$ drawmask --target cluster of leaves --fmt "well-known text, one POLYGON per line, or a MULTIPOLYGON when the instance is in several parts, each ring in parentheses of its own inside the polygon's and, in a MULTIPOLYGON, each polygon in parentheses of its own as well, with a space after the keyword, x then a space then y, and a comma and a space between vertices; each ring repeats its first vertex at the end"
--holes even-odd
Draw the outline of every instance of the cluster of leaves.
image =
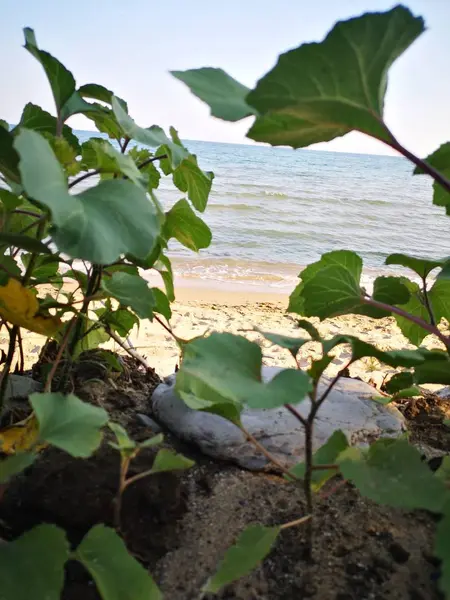
MULTIPOLYGON (((170 320, 174 291, 172 267, 166 251, 172 238, 195 252, 210 245, 211 231, 198 214, 205 211, 214 175, 199 168, 196 156, 187 151, 173 128, 168 137, 160 127, 140 128, 129 115, 126 103, 100 84, 88 84, 77 88, 74 77, 55 57, 38 47, 33 30, 25 29, 25 47, 43 67, 55 99, 56 117, 31 103, 25 106, 19 123, 12 128, 4 121, 0 121, 0 323, 9 336, 8 352, 3 355, 0 391, 0 416, 4 416, 7 382, 17 353, 19 358, 16 370, 21 371, 21 328, 57 341, 57 355, 46 375, 44 393, 30 395, 31 416, 0 431, 0 484, 3 490, 10 479, 32 464, 42 448, 51 445, 81 459, 91 456, 100 445, 106 424, 115 432, 122 468, 116 506, 128 485, 139 478, 164 471, 189 468, 193 462, 164 448, 156 454, 152 470, 126 480, 128 465, 141 449, 162 443, 162 435, 137 446, 118 425, 110 423, 107 412, 65 392, 65 380, 70 367, 83 351, 94 349, 111 337, 127 350, 124 340, 141 319, 170 320), (100 134, 81 144, 66 121, 78 113, 92 120, 100 134), (165 211, 154 194, 162 176, 171 177, 181 199, 165 211), (165 289, 150 287, 145 276, 151 269, 160 274, 165 289), (58 388, 51 384, 58 367, 58 388), (87 179, 92 185, 79 187, 87 179)), ((7 600, 29 597, 30 588, 37 599, 61 597, 66 560, 79 560, 91 574, 104 600, 127 597, 146 600, 162 597, 148 572, 130 555, 116 531, 100 525, 92 529, 77 548, 71 551, 64 532, 55 526, 43 525, 0 547, 1 596, 7 600)), ((111 366, 121 369, 118 360, 111 366)))
MULTIPOLYGON (((348 345, 352 354, 347 367, 364 357, 371 357, 400 370, 388 383, 389 394, 375 400, 387 403, 397 398, 421 394, 418 385, 426 383, 450 384, 450 258, 434 259, 398 254, 389 255, 385 262, 414 272, 414 281, 403 276, 378 276, 371 295, 361 285, 362 259, 348 249, 328 253, 302 271, 299 283, 290 297, 289 311, 303 317, 327 318, 345 314, 361 314, 377 319, 392 315, 405 336, 417 349, 385 352, 353 336, 338 336, 324 340, 309 321, 301 320, 298 326, 308 334, 298 339, 265 332, 267 340, 288 350, 296 361, 297 368, 284 370, 266 384, 261 377, 262 353, 259 345, 241 336, 215 333, 208 338, 193 341, 186 347, 176 386, 184 402, 192 408, 218 413, 242 428, 240 417, 243 407, 270 408, 284 406, 297 416, 305 429, 305 462, 286 472, 286 477, 303 480, 307 502, 309 530, 313 521, 313 492, 338 473, 355 484, 362 494, 378 502, 409 509, 420 508, 444 514, 437 531, 436 554, 442 561, 441 588, 450 598, 450 503, 448 457, 435 475, 421 461, 420 453, 405 440, 379 440, 368 449, 350 448, 344 435, 339 431, 313 456, 312 431, 315 418, 330 391, 348 370, 344 369, 330 382, 322 376, 333 358, 333 349, 340 344, 348 345), (322 345, 322 356, 304 372, 296 359, 298 350, 311 340, 322 345), (432 351, 420 346, 425 337, 432 333, 440 344, 432 351), (297 410, 296 405, 309 401, 306 412, 297 410)), ((370 13, 336 24, 322 42, 305 44, 280 56, 274 68, 260 79, 252 91, 220 69, 204 68, 172 73, 210 106, 212 115, 227 121, 236 121, 252 115, 256 118, 246 136, 259 142, 301 148, 315 143, 328 141, 356 130, 387 144, 414 164, 416 176, 426 174, 433 178, 433 202, 450 214, 450 143, 446 143, 424 160, 413 155, 400 144, 383 120, 388 70, 393 63, 424 31, 423 20, 401 5, 383 13, 370 13)), ((248 529, 225 559, 219 579, 231 582, 233 574, 241 574, 246 543, 246 567, 252 568, 266 555, 280 529, 258 527, 258 534, 248 529)), ((214 578, 208 589, 216 589, 214 578)))

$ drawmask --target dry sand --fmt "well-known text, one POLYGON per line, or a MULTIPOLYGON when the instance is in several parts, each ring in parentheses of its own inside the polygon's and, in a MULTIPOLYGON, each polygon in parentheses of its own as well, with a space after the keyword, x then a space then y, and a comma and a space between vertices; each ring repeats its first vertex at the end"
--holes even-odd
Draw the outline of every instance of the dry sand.
MULTIPOLYGON (((171 325, 178 338, 188 339, 213 331, 228 332, 247 335, 250 339, 262 341, 264 364, 288 367, 295 363, 287 350, 272 345, 250 329, 256 327, 264 331, 304 337, 305 333, 297 328, 295 315, 286 313, 288 295, 244 290, 240 291, 187 286, 182 284, 177 287, 177 298, 172 308, 173 313, 171 325)), ((376 345, 382 350, 389 350, 412 347, 402 335, 393 318, 376 320, 361 316, 352 315, 330 319, 322 323, 315 319, 310 319, 318 328, 321 334, 330 337, 337 334, 352 334, 376 345)), ((139 329, 132 332, 130 339, 137 351, 147 359, 162 378, 173 372, 178 362, 178 348, 173 338, 156 322, 143 321, 139 329)), ((378 387, 386 374, 393 370, 372 359, 363 359, 350 368, 351 375, 373 383, 378 387)), ((23 338, 26 367, 30 367, 37 359, 44 338, 36 334, 23 332, 23 338)), ((326 372, 331 375, 343 367, 351 354, 346 346, 340 346, 336 351, 336 359, 326 372)), ((310 357, 317 357, 318 345, 310 342, 300 350, 299 356, 301 367, 307 367, 310 357)), ((423 344, 428 347, 438 347, 440 342, 430 335, 423 344)), ((4 331, 0 333, 0 348, 6 349, 7 338, 4 331)), ((109 343, 108 347, 121 351, 117 345, 109 343)))

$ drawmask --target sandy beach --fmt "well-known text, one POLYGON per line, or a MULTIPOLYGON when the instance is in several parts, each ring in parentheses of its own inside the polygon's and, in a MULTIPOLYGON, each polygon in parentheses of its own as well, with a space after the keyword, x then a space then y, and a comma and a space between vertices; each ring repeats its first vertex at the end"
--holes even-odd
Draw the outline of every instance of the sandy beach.
MULTIPOLYGON (((258 291, 193 286, 190 282, 184 281, 176 289, 176 300, 172 307, 171 327, 179 338, 188 339, 213 331, 227 332, 246 335, 249 339, 262 341, 264 364, 288 367, 293 366, 293 359, 287 350, 272 345, 252 330, 256 327, 264 331, 302 337, 306 334, 296 326, 296 316, 286 312, 289 294, 258 291)), ((337 334, 358 335, 366 341, 374 344, 382 350, 413 348, 402 335, 393 318, 376 320, 354 314, 330 319, 322 323, 315 319, 311 319, 323 336, 330 337, 337 334)), ((157 322, 142 321, 139 330, 134 329, 129 339, 135 348, 163 378, 173 372, 179 357, 177 346, 172 336, 157 322)), ((373 359, 363 359, 350 368, 351 375, 373 383, 378 387, 386 374, 393 370, 373 359)), ((23 339, 26 368, 30 367, 36 360, 43 342, 42 336, 23 331, 23 339)), ((339 346, 336 350, 336 357, 326 373, 332 375, 344 366, 350 355, 347 346, 339 346)), ((318 357, 318 345, 312 342, 302 348, 299 355, 301 367, 307 367, 311 357, 318 357)), ((440 343, 432 335, 424 340, 425 347, 437 347, 440 343)), ((0 347, 6 350, 7 336, 3 332, 0 338, 0 347)), ((106 346, 123 353, 121 347, 110 341, 106 346)))

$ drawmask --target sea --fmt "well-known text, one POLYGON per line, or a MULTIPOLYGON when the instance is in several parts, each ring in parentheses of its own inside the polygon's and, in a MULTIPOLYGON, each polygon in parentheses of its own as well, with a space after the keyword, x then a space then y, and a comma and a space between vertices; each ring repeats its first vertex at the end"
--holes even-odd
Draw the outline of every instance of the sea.
MULTIPOLYGON (((445 218, 445 209, 432 205, 432 182, 428 176, 413 176, 413 165, 401 157, 349 153, 197 141, 184 141, 186 147, 197 156, 200 168, 214 172, 215 176, 207 208, 202 217, 211 228, 213 239, 210 247, 195 254, 175 242, 170 244, 169 251, 177 278, 187 284, 243 290, 261 290, 285 294, 294 289, 302 269, 329 250, 346 249, 356 251, 364 260, 363 283, 367 288, 378 274, 403 273, 402 269, 384 266, 386 255, 397 252, 439 258, 449 255, 450 219, 445 218)), ((162 178, 156 195, 167 209, 184 195, 173 186, 170 176, 162 178)), ((75 131, 81 142, 97 134, 85 131, 75 131)))

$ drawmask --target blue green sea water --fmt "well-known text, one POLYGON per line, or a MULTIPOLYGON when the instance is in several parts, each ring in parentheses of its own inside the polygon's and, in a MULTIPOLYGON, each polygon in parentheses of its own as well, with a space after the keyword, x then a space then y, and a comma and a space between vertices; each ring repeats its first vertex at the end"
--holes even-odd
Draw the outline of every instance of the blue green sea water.
MULTIPOLYGON (((378 273, 391 270, 383 265, 387 253, 400 252, 440 258, 449 254, 450 222, 443 209, 432 205, 432 184, 428 176, 412 176, 413 166, 405 159, 399 157, 342 153, 208 142, 186 141, 188 149, 197 155, 200 166, 216 173, 209 203, 203 217, 213 232, 213 241, 211 247, 195 256, 177 243, 171 244, 170 249, 177 275, 187 280, 213 286, 231 284, 235 287, 258 288, 283 292, 293 288, 302 267, 319 258, 322 253, 336 249, 350 249, 359 253, 364 261, 364 278, 369 281, 378 273)), ((183 196, 166 177, 162 179, 156 195, 168 207, 183 196)), ((83 142, 94 134, 86 131, 76 131, 83 142)))

